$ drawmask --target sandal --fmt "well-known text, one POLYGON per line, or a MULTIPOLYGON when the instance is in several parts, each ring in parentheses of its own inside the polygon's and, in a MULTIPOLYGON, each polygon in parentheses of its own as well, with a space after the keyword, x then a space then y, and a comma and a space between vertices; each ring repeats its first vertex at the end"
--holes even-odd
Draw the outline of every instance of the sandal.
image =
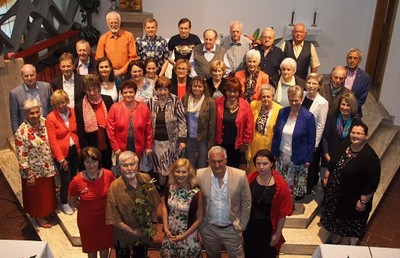
POLYGON ((40 227, 45 228, 51 228, 52 226, 52 224, 47 221, 43 218, 39 219, 36 220, 40 227))

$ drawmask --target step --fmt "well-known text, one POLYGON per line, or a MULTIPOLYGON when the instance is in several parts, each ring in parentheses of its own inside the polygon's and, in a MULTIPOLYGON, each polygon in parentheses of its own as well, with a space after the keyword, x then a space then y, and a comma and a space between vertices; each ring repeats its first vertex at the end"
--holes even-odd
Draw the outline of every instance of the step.
POLYGON ((368 139, 368 142, 375 151, 380 158, 382 157, 388 147, 392 142, 394 137, 395 137, 398 132, 398 128, 392 125, 385 121, 382 121, 370 139, 368 139))
POLYGON ((380 105, 379 105, 371 94, 368 94, 366 101, 362 107, 363 111, 363 115, 362 120, 368 127, 370 136, 372 136, 382 121, 383 120, 387 118, 387 113, 385 109, 380 105))

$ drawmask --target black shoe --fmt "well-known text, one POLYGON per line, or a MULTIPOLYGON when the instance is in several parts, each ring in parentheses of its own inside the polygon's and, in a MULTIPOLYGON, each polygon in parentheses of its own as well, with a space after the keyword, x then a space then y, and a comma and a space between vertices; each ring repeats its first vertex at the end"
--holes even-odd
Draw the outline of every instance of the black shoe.
POLYGON ((303 196, 296 196, 295 199, 297 201, 302 200, 304 198, 304 194, 303 196))

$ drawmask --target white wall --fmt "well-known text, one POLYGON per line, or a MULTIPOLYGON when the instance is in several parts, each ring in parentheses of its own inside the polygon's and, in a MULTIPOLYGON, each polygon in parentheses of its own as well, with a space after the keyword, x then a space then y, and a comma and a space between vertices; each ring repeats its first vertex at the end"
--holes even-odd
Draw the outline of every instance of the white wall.
MULTIPOLYGON (((400 126, 400 103, 399 99, 400 93, 400 75, 399 71, 400 49, 398 43, 400 40, 400 21, 399 17, 397 17, 394 28, 391 41, 385 73, 382 84, 382 89, 380 97, 380 100, 386 108, 390 114, 395 115, 395 124, 400 126)), ((400 5, 398 7, 397 13, 399 13, 400 5)))

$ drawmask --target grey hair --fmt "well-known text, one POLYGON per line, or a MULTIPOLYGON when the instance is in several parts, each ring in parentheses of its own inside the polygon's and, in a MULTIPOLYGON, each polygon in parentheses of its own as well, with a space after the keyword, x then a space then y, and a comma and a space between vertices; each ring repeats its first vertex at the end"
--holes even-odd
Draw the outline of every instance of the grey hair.
POLYGON ((23 110, 26 112, 35 107, 39 107, 40 108, 41 106, 40 101, 38 99, 34 98, 30 98, 26 100, 23 103, 23 110))
POLYGON ((139 160, 138 156, 133 152, 131 151, 125 151, 121 153, 118 159, 118 164, 119 166, 125 162, 127 160, 133 157, 135 161, 135 164, 138 164, 139 160))
POLYGON ((347 53, 347 57, 350 53, 356 52, 354 53, 357 53, 359 56, 361 62, 363 54, 361 50, 357 48, 350 48, 347 53))
POLYGON ((117 16, 118 19, 121 23, 121 17, 119 13, 115 11, 110 11, 112 12, 108 12, 106 15, 106 21, 108 21, 109 17, 113 15, 117 16))
POLYGON ((287 65, 291 67, 294 71, 295 73, 297 69, 297 64, 295 60, 292 58, 288 57, 286 58, 282 61, 280 65, 280 69, 284 68, 282 67, 286 65, 287 65))
POLYGON ((226 149, 220 146, 213 146, 213 148, 212 146, 208 152, 208 159, 210 159, 211 153, 217 153, 215 154, 222 153, 223 153, 226 160, 227 158, 227 154, 226 149))
POLYGON ((246 54, 246 60, 253 58, 255 58, 259 60, 257 61, 261 61, 261 55, 259 51, 254 49, 249 50, 246 54))
POLYGON ((275 93, 275 89, 272 85, 268 84, 262 84, 259 89, 259 95, 261 96, 263 91, 270 91, 274 97, 275 93))
POLYGON ((236 20, 235 20, 231 22, 230 25, 230 30, 234 24, 238 24, 241 31, 243 29, 243 25, 240 21, 236 20))

